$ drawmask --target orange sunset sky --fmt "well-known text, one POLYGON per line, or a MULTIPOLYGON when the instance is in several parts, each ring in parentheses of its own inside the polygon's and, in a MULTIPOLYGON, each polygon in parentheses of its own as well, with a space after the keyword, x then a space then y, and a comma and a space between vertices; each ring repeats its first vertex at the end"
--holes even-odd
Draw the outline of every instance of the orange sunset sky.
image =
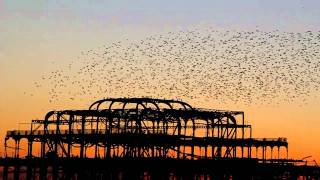
MULTIPOLYGON (((284 0, 280 2, 275 0, 265 1, 258 0, 246 1, 233 1, 229 0, 219 1, 149 1, 145 0, 135 1, 66 1, 42 0, 36 1, 0 0, 0 145, 1 156, 4 155, 4 137, 7 130, 18 129, 29 129, 27 123, 34 119, 42 119, 47 111, 54 109, 86 109, 94 100, 105 97, 138 96, 151 96, 157 98, 180 98, 197 107, 245 111, 246 120, 253 125, 253 137, 287 137, 289 142, 289 158, 301 158, 312 155, 308 160, 315 160, 320 164, 320 94, 317 88, 307 87, 308 91, 307 95, 291 99, 285 95, 293 96, 296 91, 291 91, 266 100, 253 102, 241 101, 247 97, 241 95, 241 100, 235 102, 227 96, 215 96, 217 99, 202 95, 200 91, 195 99, 188 95, 175 95, 163 88, 157 88, 156 83, 149 81, 153 88, 151 93, 146 89, 135 90, 135 80, 132 84, 128 83, 120 93, 115 93, 118 84, 113 83, 100 85, 95 83, 93 88, 110 88, 104 93, 87 89, 87 93, 79 94, 75 98, 70 98, 70 94, 79 91, 79 86, 56 87, 59 97, 54 100, 50 101, 53 97, 51 91, 54 87, 54 78, 49 81, 49 77, 59 69, 64 73, 76 73, 84 65, 83 60, 92 57, 84 52, 91 50, 95 51, 105 45, 109 46, 116 42, 134 42, 147 39, 151 36, 165 35, 169 32, 177 33, 181 31, 210 29, 214 29, 220 32, 247 32, 259 30, 265 32, 281 32, 304 33, 308 31, 314 32, 312 48, 308 54, 313 63, 319 63, 320 21, 319 1, 284 0), (74 68, 67 69, 71 62, 74 68), (59 91, 66 92, 59 95, 59 91)), ((308 71, 319 82, 320 70, 308 71)), ((107 77, 111 74, 115 76, 121 75, 122 71, 105 73, 100 75, 107 77)), ((141 56, 136 56, 141 64, 150 60, 141 56)), ((112 68, 127 61, 116 59, 116 63, 109 67, 112 68)), ((81 77, 73 76, 74 80, 82 81, 81 77)), ((144 65, 135 64, 139 69, 144 65)))

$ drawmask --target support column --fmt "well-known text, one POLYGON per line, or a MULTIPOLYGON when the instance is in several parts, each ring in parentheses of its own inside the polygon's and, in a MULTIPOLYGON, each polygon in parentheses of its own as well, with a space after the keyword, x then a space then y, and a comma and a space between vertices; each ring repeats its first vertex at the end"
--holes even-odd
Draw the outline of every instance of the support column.
POLYGON ((19 180, 20 178, 20 166, 18 162, 14 167, 14 180, 19 180))
POLYGON ((3 170, 3 175, 2 173, 3 180, 7 180, 8 178, 8 166, 6 165, 4 165, 3 170))
POLYGON ((81 134, 82 138, 80 146, 80 158, 83 158, 84 156, 84 137, 85 123, 85 117, 87 116, 83 115, 82 116, 81 131, 82 131, 81 134))
POLYGON ((17 140, 16 153, 16 158, 19 158, 20 148, 20 140, 21 139, 17 140))
POLYGON ((32 158, 32 151, 33 139, 28 139, 28 158, 32 158))
POLYGON ((26 179, 29 180, 33 179, 32 178, 32 174, 33 170, 32 172, 33 168, 35 168, 35 166, 31 163, 32 164, 28 164, 27 167, 27 175, 26 179))

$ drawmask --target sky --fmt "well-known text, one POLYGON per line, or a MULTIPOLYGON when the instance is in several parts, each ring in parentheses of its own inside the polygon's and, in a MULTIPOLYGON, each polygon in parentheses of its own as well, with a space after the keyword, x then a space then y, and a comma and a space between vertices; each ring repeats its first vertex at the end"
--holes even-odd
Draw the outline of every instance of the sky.
MULTIPOLYGON (((23 128, 23 123, 28 122, 32 119, 43 118, 44 114, 53 108, 61 109, 70 107, 74 108, 85 108, 84 104, 78 104, 73 102, 65 101, 49 105, 47 92, 34 92, 32 97, 24 95, 24 91, 29 91, 36 81, 44 74, 65 65, 83 52, 106 44, 126 39, 137 40, 142 39, 151 35, 197 27, 209 26, 227 30, 237 30, 250 31, 256 29, 267 31, 279 30, 289 32, 320 31, 320 0, 251 0, 241 1, 221 0, 213 1, 207 0, 199 1, 173 0, 152 1, 148 0, 126 1, 67 1, 39 0, 35 1, 17 0, 0 1, 0 137, 0 143, 3 144, 4 135, 7 130, 17 128, 23 128)), ((245 110, 247 119, 253 124, 253 131, 255 136, 264 137, 273 137, 284 136, 289 138, 289 152, 295 159, 311 155, 320 162, 320 144, 316 142, 320 139, 320 101, 315 98, 310 101, 308 105, 301 107, 289 104, 285 106, 259 108, 243 106, 239 106, 237 110, 245 110)), ((221 108, 235 108, 230 103, 221 108)), ((0 145, 1 156, 4 150, 0 145)), ((203 106, 214 106, 209 104, 203 104, 203 106)))

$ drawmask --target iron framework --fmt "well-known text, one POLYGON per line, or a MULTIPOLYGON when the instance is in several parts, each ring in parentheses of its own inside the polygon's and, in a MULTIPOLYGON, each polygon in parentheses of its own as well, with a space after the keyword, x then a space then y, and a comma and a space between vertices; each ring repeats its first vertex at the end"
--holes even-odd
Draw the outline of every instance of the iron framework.
POLYGON ((13 139, 15 144, 13 157, 8 157, 0 162, 4 163, 3 177, 7 179, 9 173, 8 168, 14 166, 12 173, 14 177, 19 177, 21 167, 26 167, 26 177, 30 179, 35 178, 44 179, 48 178, 48 167, 52 168, 52 179, 68 179, 78 177, 85 170, 77 171, 71 171, 68 167, 73 163, 77 163, 79 170, 83 165, 88 164, 95 168, 85 175, 80 176, 92 179, 108 179, 113 175, 111 179, 122 179, 118 177, 153 178, 158 177, 162 174, 167 174, 166 178, 171 177, 178 179, 188 172, 180 170, 190 169, 188 177, 198 175, 207 179, 226 178, 239 179, 270 176, 279 178, 300 176, 314 178, 319 178, 319 168, 308 166, 302 166, 308 170, 300 171, 296 163, 304 161, 288 159, 288 143, 286 138, 253 138, 251 124, 245 124, 244 112, 194 108, 183 101, 146 98, 109 98, 96 101, 86 110, 73 110, 51 111, 46 114, 44 120, 32 120, 30 130, 16 130, 7 132, 5 140, 5 148, 8 153, 8 140, 13 139), (27 156, 21 157, 21 144, 24 139, 27 148, 27 156), (261 167, 253 172, 237 172, 246 169, 240 165, 245 165, 252 168, 261 167), (141 169, 136 169, 133 164, 142 162, 141 169), (165 163, 164 167, 150 168, 160 163, 165 163), (137 175, 134 175, 125 173, 128 168, 137 175), (14 167, 16 160, 22 164, 14 167), (194 171, 198 167, 202 170, 194 171), (130 163, 134 166, 127 167, 130 163), (164 169, 162 173, 156 173, 164 169), (177 164, 173 168, 172 164, 177 164), (223 169, 217 172, 219 168, 223 169), (188 168, 184 166, 188 164, 188 168))

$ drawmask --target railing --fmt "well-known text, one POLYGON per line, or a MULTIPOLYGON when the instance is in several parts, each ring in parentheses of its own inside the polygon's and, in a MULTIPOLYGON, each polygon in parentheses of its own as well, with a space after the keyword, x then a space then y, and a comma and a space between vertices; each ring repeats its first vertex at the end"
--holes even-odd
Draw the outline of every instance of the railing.
MULTIPOLYGON (((34 131, 26 130, 8 131, 7 132, 6 136, 8 137, 17 136, 37 135, 53 135, 60 134, 58 135, 73 134, 107 134, 108 132, 108 130, 103 130, 87 129, 82 132, 82 130, 80 129, 75 129, 70 131, 68 130, 60 130, 59 129, 58 134, 56 130, 38 130, 34 131)), ((114 133, 133 133, 137 132, 137 129, 119 129, 116 128, 112 129, 113 134, 114 133)), ((163 130, 159 130, 155 129, 155 132, 158 134, 163 134, 164 132, 163 130)), ((148 131, 146 129, 142 129, 142 131, 145 135, 146 134, 152 130, 148 131)))
MULTIPOLYGON (((37 135, 52 134, 56 134, 56 130, 32 130, 34 131, 28 130, 15 130, 13 131, 7 131, 7 137, 19 135, 37 135)), ((188 125, 187 126, 183 125, 180 127, 183 129, 194 129, 192 128, 199 129, 215 128, 222 127, 226 127, 233 128, 242 127, 242 125, 238 125, 230 124, 229 125, 223 124, 215 124, 212 128, 212 125, 208 125, 210 126, 199 124, 201 125, 194 125, 196 126, 188 125)), ((147 132, 148 131, 153 131, 153 127, 151 126, 144 126, 140 128, 133 127, 127 128, 121 127, 120 129, 118 128, 112 128, 113 133, 114 132, 136 132, 138 128, 139 129, 140 129, 147 132)), ((85 129, 83 134, 96 134, 94 133, 102 134, 107 132, 107 130, 99 129, 100 130, 92 129, 85 129)), ((178 127, 177 125, 173 126, 166 126, 160 125, 162 126, 155 126, 154 129, 155 132, 164 131, 164 129, 177 129, 178 127)), ((82 134, 82 133, 81 129, 75 129, 70 132, 73 134, 82 134)), ((62 129, 58 131, 61 134, 69 134, 69 130, 64 130, 62 129)))
MULTIPOLYGON (((25 130, 7 131, 7 137, 18 136, 39 135, 65 135, 72 134, 76 135, 85 134, 109 134, 108 130, 98 129, 100 130, 92 129, 85 129, 82 133, 82 129, 74 129, 70 131, 68 130, 60 130, 59 129, 58 134, 56 130, 33 130, 35 131, 25 130)), ((287 138, 281 137, 277 138, 259 138, 251 139, 255 141, 268 142, 287 142, 287 138)), ((155 134, 153 133, 160 134, 165 134, 164 130, 162 129, 155 129, 154 132, 152 128, 146 129, 148 128, 146 128, 142 128, 140 132, 140 133, 145 134, 155 134)), ((135 128, 131 129, 123 129, 113 128, 112 131, 113 134, 122 133, 136 133, 140 130, 135 128)), ((167 134, 170 135, 170 133, 167 134)))
POLYGON ((277 138, 255 138, 255 140, 264 141, 268 141, 268 142, 272 141, 277 142, 287 142, 287 138, 283 137, 279 137, 277 138))

